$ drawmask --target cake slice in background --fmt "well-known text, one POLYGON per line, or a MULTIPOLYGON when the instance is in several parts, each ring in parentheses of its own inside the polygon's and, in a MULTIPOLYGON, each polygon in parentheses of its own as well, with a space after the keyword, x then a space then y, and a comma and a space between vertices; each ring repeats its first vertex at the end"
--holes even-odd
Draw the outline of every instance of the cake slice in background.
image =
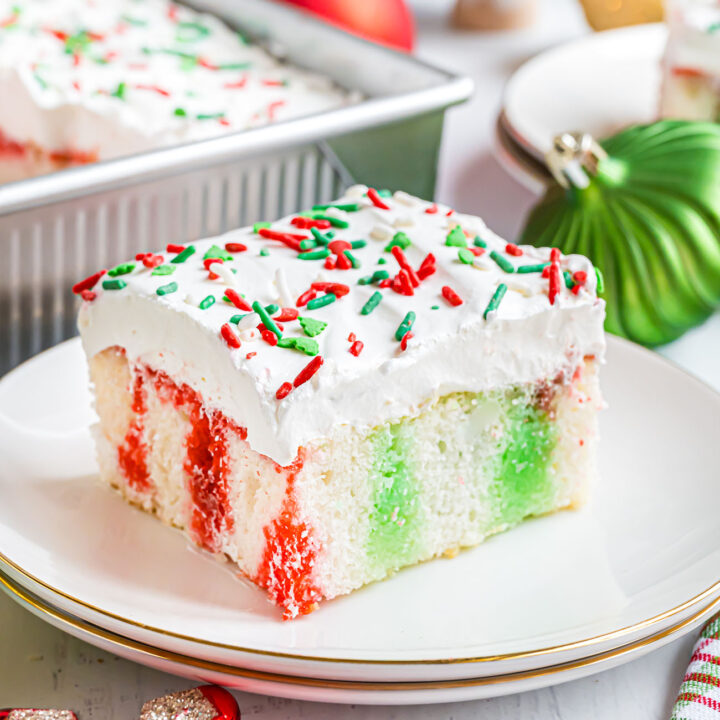
POLYGON ((407 566, 468 547, 527 518, 582 504, 595 473, 596 415, 601 403, 597 372, 604 355, 604 303, 596 295, 599 275, 587 259, 544 248, 518 247, 495 236, 480 219, 397 192, 392 195, 357 185, 338 201, 292 217, 149 254, 78 283, 74 290, 83 297, 79 325, 94 385, 98 415, 97 446, 101 478, 134 503, 184 531, 199 546, 232 559, 243 574, 267 590, 288 619, 313 610, 320 601, 342 595, 407 566))
POLYGON ((663 62, 663 78, 661 100, 661 117, 677 119, 720 121, 720 3, 716 0, 671 0, 668 7, 667 18, 669 29, 669 38, 663 62))
POLYGON ((0 0, 0 182, 18 180, 68 167, 251 128, 338 107, 358 99, 333 84, 329 78, 281 62, 214 17, 165 0, 98 2, 94 0, 34 0, 24 3, 0 0))

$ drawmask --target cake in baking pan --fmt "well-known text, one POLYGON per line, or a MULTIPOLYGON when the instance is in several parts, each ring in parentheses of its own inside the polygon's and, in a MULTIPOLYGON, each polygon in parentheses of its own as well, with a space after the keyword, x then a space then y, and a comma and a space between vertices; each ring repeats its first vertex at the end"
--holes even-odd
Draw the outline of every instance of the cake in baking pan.
POLYGON ((663 117, 680 119, 720 121, 720 2, 716 0, 673 0, 668 7, 669 38, 663 62, 663 79, 661 99, 661 113, 663 117))
POLYGON ((0 182, 15 180, 75 165, 246 129, 339 107, 357 99, 325 77, 280 61, 214 17, 165 0, 0 0, 0 139, 0 182))
POLYGON ((132 502, 183 531, 200 547, 229 558, 279 605, 286 619, 310 612, 321 601, 348 593, 405 567, 468 547, 527 518, 581 505, 595 472, 596 416, 601 403, 597 372, 604 356, 604 302, 598 298, 599 273, 585 257, 504 242, 478 219, 397 191, 393 194, 355 185, 339 201, 270 223, 261 223, 217 237, 147 253, 79 282, 74 289, 83 299, 78 323, 89 362, 99 419, 96 436, 101 478, 132 502))

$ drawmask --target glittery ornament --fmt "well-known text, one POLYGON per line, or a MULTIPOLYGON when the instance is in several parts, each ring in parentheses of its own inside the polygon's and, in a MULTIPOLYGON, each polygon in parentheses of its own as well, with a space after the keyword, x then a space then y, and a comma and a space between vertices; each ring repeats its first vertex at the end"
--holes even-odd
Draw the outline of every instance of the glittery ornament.
POLYGON ((45 709, 29 709, 10 709, 0 710, 0 720, 78 720, 74 712, 67 710, 45 709))
POLYGON ((139 720, 239 720, 240 714, 236 701, 229 692, 217 686, 208 685, 164 696, 144 703, 139 720))

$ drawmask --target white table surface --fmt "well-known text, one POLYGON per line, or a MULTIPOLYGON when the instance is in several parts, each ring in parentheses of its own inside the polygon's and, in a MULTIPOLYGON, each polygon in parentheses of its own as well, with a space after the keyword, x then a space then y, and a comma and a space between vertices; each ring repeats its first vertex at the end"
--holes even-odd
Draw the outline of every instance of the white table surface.
MULTIPOLYGON (((535 198, 506 174, 491 155, 492 129, 505 79, 527 58, 553 44, 588 32, 579 9, 571 0, 544 0, 540 20, 533 29, 509 33, 485 34, 461 33, 448 29, 445 19, 451 0, 414 0, 418 17, 419 55, 471 75, 476 81, 476 96, 470 103, 453 111, 448 119, 440 167, 438 199, 469 212, 479 213, 497 232, 512 238, 535 198)), ((448 705, 402 708, 323 705, 237 693, 243 716, 287 720, 303 718, 369 720, 384 718, 408 720, 491 718, 495 720, 521 717, 525 720, 661 720, 667 717, 686 665, 694 639, 690 635, 636 661, 589 678, 541 690, 496 699, 448 705)), ((0 593, 0 706, 49 706, 74 708, 83 720, 134 720, 144 700, 191 686, 189 682, 124 661, 70 637, 40 621, 0 593)), ((720 315, 663 352, 720 389, 720 315)))

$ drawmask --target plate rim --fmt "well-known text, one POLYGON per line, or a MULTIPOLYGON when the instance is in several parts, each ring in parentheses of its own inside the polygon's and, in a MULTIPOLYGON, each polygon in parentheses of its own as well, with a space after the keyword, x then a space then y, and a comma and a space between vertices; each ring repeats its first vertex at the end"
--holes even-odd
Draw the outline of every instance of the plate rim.
POLYGON ((529 67, 540 60, 573 47, 582 45, 591 40, 598 42, 607 41, 608 37, 615 37, 621 35, 634 35, 656 33, 660 33, 665 26, 664 22, 655 22, 651 23, 643 23, 625 27, 609 29, 594 33, 590 33, 549 48, 528 59, 513 72, 503 88, 500 105, 500 114, 503 119, 505 129, 518 146, 536 160, 544 162, 545 152, 533 144, 514 126, 507 111, 508 97, 518 76, 529 67))
MULTIPOLYGON (((517 651, 493 655, 428 659, 409 659, 346 658, 330 656, 317 656, 257 648, 249 648, 185 635, 145 624, 97 607, 56 588, 28 572, 0 551, 0 571, 7 572, 3 567, 41 588, 52 596, 57 596, 74 605, 121 624, 129 626, 141 631, 196 645, 255 656, 293 661, 372 666, 441 666, 512 661, 557 654, 607 642, 642 631, 688 610, 720 591, 720 577, 707 588, 681 603, 660 613, 630 625, 588 638, 532 650, 517 651)), ((619 343, 655 362, 669 366, 720 400, 720 391, 673 361, 636 343, 620 337, 606 333, 607 343, 619 343)), ((57 345, 32 358, 29 362, 48 352, 57 349, 57 345)), ((79 343, 77 338, 60 344, 79 343)), ((29 591, 25 582, 16 581, 29 591)), ((0 380, 0 385, 6 381, 6 376, 0 380)))
POLYGON ((35 596, 25 588, 13 582, 10 578, 0 571, 0 589, 20 604, 29 604, 43 616, 48 616, 65 625, 115 645, 168 662, 172 662, 197 671, 209 671, 240 678, 304 687, 346 690, 401 692, 490 686, 521 681, 558 674, 594 666, 607 660, 630 655, 627 661, 631 660, 633 652, 645 648, 667 638, 669 642, 676 634, 679 638, 720 609, 720 595, 692 615, 657 633, 600 653, 568 662, 521 671, 480 677, 414 681, 369 681, 345 680, 273 673, 255 669, 239 667, 187 655, 155 646, 124 636, 54 607, 49 602, 35 596))

